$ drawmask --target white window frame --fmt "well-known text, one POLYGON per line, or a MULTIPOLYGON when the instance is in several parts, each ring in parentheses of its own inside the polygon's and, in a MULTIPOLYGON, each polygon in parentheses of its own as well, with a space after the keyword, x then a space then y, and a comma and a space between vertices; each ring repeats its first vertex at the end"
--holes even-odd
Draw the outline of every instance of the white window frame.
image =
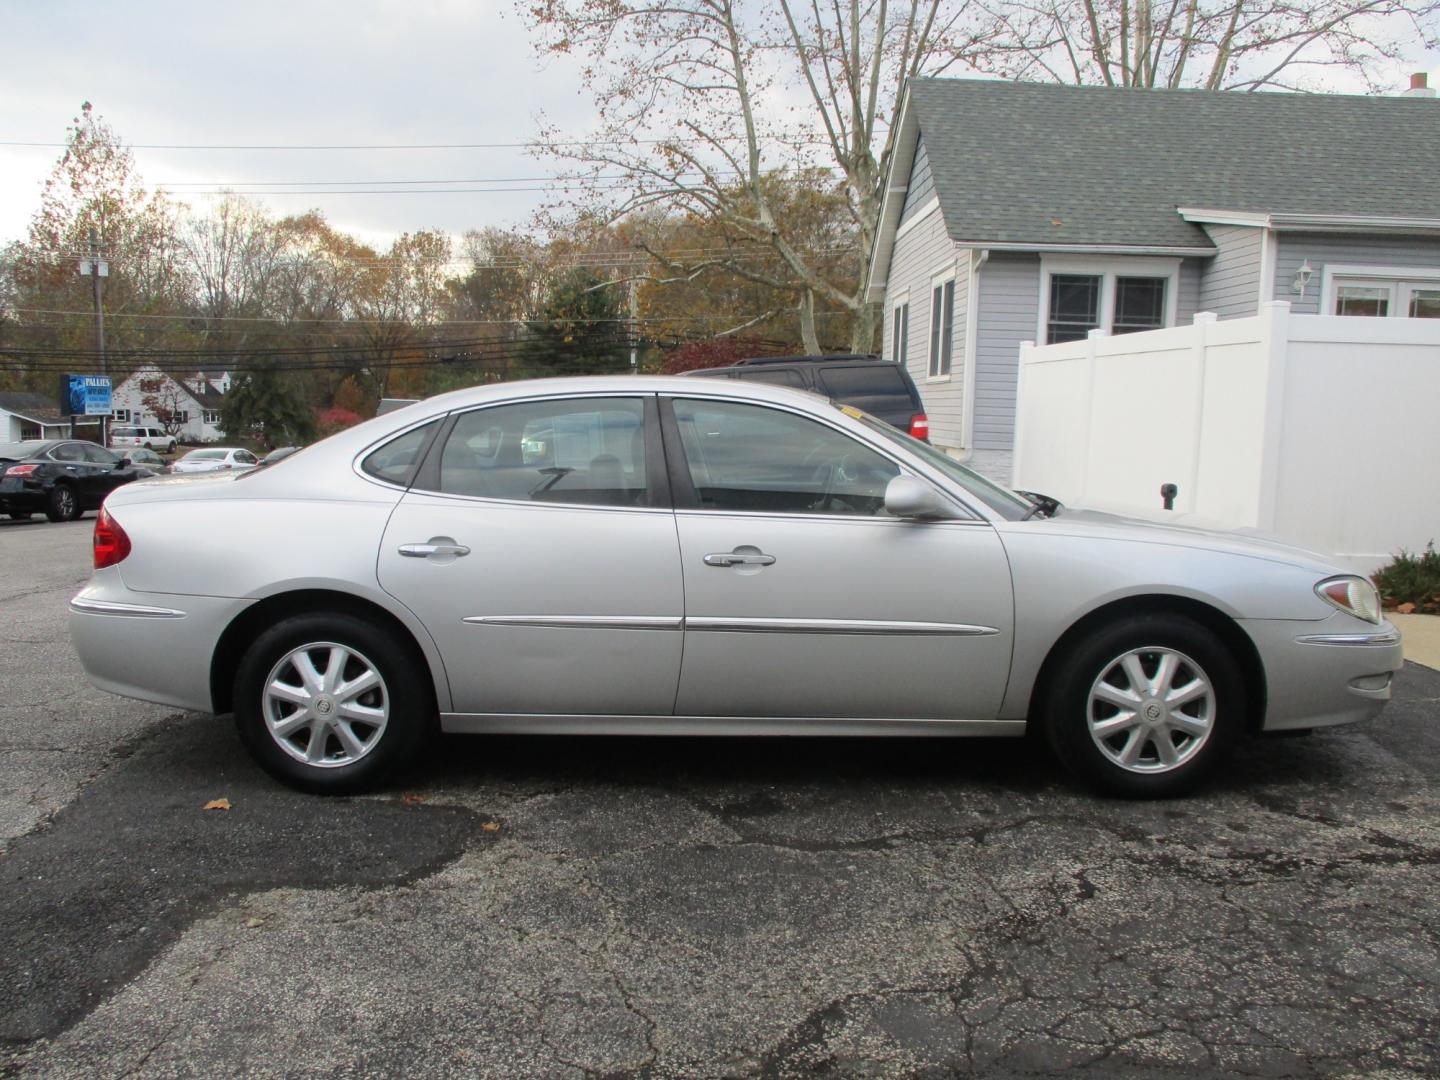
POLYGON ((124 408, 112 408, 112 423, 129 425, 130 421, 131 410, 124 408))
POLYGON ((896 294, 891 298, 890 305, 891 322, 889 336, 891 355, 890 359, 908 368, 909 330, 909 309, 910 305, 908 288, 896 294), (897 330, 902 309, 905 313, 905 349, 897 353, 897 330))
POLYGON ((1107 337, 1113 332, 1116 279, 1120 277, 1166 278, 1164 328, 1176 326, 1178 307, 1178 286, 1182 259, 1138 256, 1041 256, 1039 309, 1035 341, 1042 345, 1048 341, 1049 308, 1051 291, 1051 278, 1054 274, 1099 276, 1102 280, 1099 303, 1100 329, 1107 337))
POLYGON ((956 304, 955 283, 958 277, 956 267, 952 264, 949 268, 931 278, 929 292, 930 306, 927 319, 926 374, 926 383, 946 383, 951 381, 955 353, 954 340, 955 308, 956 304), (938 288, 942 292, 946 284, 951 285, 950 369, 944 372, 938 371, 943 354, 944 342, 937 336, 943 333, 944 321, 942 316, 937 328, 935 292, 938 288))
POLYGON ((1340 264, 1327 264, 1323 267, 1320 309, 1321 314, 1334 316, 1340 285, 1390 288, 1388 318, 1409 318, 1408 312, 1410 295, 1417 287, 1421 289, 1440 288, 1440 268, 1400 267, 1386 267, 1340 264))
POLYGON ((202 423, 213 426, 218 425, 220 421, 220 415, 219 411, 213 410, 202 410, 202 423))

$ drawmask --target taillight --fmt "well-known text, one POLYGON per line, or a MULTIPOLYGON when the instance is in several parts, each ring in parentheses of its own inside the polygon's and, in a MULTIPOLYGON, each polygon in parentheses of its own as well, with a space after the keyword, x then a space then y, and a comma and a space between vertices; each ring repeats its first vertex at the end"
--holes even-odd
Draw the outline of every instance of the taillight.
POLYGON ((912 437, 925 441, 929 440, 929 422, 925 413, 917 413, 911 417, 909 433, 912 437))
POLYGON ((117 564, 126 558, 131 552, 131 543, 127 534, 106 508, 102 506, 95 525, 93 540, 93 565, 96 570, 117 564))
POLYGON ((39 466, 35 464, 22 464, 18 465, 13 465, 7 468, 0 468, 0 474, 12 477, 23 477, 32 475, 39 466))

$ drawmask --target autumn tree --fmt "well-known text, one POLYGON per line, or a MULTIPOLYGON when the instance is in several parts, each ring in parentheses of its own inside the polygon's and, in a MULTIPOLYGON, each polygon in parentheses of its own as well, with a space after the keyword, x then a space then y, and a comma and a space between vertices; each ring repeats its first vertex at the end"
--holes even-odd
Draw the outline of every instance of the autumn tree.
POLYGON ((886 159, 882 145, 903 82, 912 75, 939 73, 970 53, 978 34, 965 23, 965 4, 923 0, 891 6, 883 0, 836 0, 830 5, 733 0, 525 0, 522 4, 544 52, 581 52, 600 112, 601 128, 581 144, 559 131, 546 132, 551 154, 574 164, 578 176, 594 179, 619 171, 628 186, 607 208, 616 217, 653 204, 714 221, 737 251, 763 244, 776 256, 776 271, 756 271, 725 244, 692 258, 673 260, 679 273, 717 269, 757 278, 794 294, 805 349, 820 351, 815 315, 817 302, 829 302, 852 313, 850 348, 867 352, 874 343, 876 310, 864 300, 860 254, 838 269, 788 227, 775 203, 775 178, 790 170, 828 168, 848 213, 850 250, 865 253, 877 229, 886 159))
POLYGON ((10 245, 0 268, 13 322, 13 338, 36 349, 87 352, 95 348, 90 283, 79 274, 79 261, 95 250, 108 263, 103 295, 107 321, 107 342, 113 349, 166 343, 166 324, 148 320, 130 321, 125 315, 150 315, 171 310, 184 301, 185 291, 178 242, 179 208, 159 193, 148 192, 136 172, 132 152, 87 101, 67 131, 65 149, 47 177, 25 241, 10 245))
POLYGON ((991 33, 985 47, 974 51, 969 59, 981 70, 1014 78, 1138 88, 1198 87, 1212 90, 1335 89, 1338 75, 1358 76, 1372 91, 1385 88, 1386 64, 1401 60, 1407 50, 1436 47, 1437 0, 973 0, 990 22, 991 33))

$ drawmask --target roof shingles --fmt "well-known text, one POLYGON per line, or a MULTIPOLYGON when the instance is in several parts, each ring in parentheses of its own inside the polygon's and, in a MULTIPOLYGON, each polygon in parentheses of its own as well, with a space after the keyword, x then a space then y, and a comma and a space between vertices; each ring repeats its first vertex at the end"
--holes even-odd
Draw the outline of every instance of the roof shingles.
POLYGON ((1440 102, 1429 99, 1174 90, 1150 91, 977 80, 917 79, 909 87, 949 235, 959 243, 1107 245, 1211 248, 1204 231, 1176 214, 1181 206, 1249 212, 1440 218, 1440 102))

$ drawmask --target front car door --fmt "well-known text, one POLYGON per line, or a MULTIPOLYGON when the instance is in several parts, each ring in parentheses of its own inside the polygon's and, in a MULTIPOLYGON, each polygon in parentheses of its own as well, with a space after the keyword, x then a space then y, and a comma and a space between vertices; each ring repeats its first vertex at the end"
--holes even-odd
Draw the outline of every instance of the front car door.
POLYGON ((1013 637, 1013 605, 1008 562, 996 531, 979 517, 943 522, 902 521, 884 514, 884 486, 903 469, 895 460, 843 430, 784 407, 699 397, 662 399, 685 587, 685 646, 676 714, 681 716, 993 721, 1005 692, 1013 637))
POLYGON ((419 473, 392 515, 382 542, 378 567, 381 585, 422 619, 443 655, 456 713, 513 716, 669 715, 673 710, 682 644, 683 597, 677 544, 653 395, 604 394, 527 400, 473 409, 446 420, 419 473))

